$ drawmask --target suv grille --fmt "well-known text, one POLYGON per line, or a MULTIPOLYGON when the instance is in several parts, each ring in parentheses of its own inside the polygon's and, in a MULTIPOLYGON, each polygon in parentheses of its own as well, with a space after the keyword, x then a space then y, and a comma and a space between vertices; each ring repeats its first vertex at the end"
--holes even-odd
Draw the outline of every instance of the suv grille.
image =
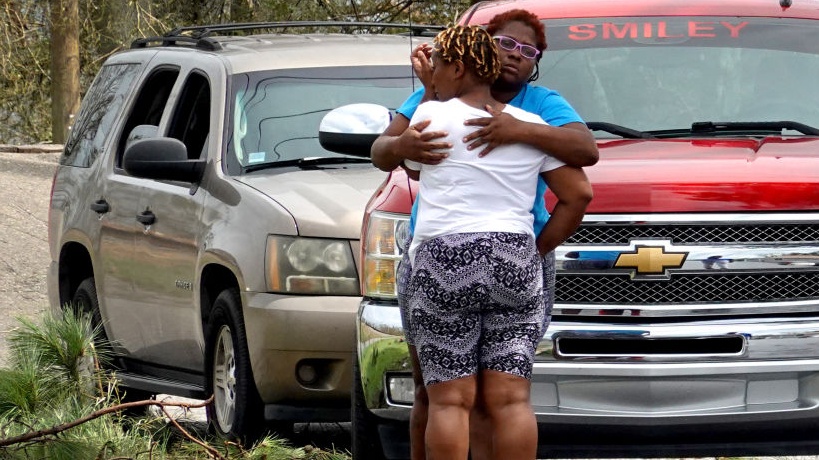
POLYGON ((729 243, 772 242, 806 242, 819 241, 819 225, 805 223, 783 224, 767 224, 751 223, 746 225, 742 224, 720 225, 696 224, 658 224, 636 225, 600 224, 584 225, 565 243, 570 244, 594 244, 627 245, 631 239, 669 239, 676 244, 729 243))

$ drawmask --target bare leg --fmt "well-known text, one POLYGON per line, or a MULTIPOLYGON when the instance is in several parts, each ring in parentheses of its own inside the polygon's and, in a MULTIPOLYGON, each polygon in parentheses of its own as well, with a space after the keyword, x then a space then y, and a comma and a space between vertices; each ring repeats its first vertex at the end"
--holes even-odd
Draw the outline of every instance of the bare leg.
MULTIPOLYGON (((415 387, 415 395, 410 417, 410 438, 411 460, 426 460, 425 443, 425 434, 427 422, 429 399, 424 385, 416 348, 410 344, 409 349, 415 387)), ((488 416, 476 399, 476 405, 470 414, 469 422, 470 442, 470 460, 490 460, 492 450, 491 435, 491 425, 488 416)))
POLYGON ((455 380, 432 384, 427 387, 427 392, 429 399, 429 406, 426 436, 426 446, 427 460, 466 460, 469 452, 469 415, 474 405, 476 390, 477 377, 473 375, 455 380))
POLYGON ((489 417, 492 429, 493 454, 492 458, 496 460, 514 459, 519 460, 535 460, 537 450, 537 424, 530 402, 530 381, 522 377, 491 370, 483 370, 480 375, 481 379, 481 401, 489 417))
POLYGON ((409 348, 413 379, 415 386, 414 400, 410 416, 410 438, 411 460, 426 460, 425 445, 425 434, 427 423, 429 402, 427 392, 423 380, 417 353, 417 350, 415 346, 410 345, 409 348))
MULTIPOLYGON (((470 435, 470 460, 490 460, 492 453, 492 433, 491 422, 480 398, 478 397, 475 402, 475 406, 470 414, 470 421, 469 425, 470 435)), ((481 387, 482 383, 480 377, 478 380, 477 394, 480 395, 482 391, 481 387)))

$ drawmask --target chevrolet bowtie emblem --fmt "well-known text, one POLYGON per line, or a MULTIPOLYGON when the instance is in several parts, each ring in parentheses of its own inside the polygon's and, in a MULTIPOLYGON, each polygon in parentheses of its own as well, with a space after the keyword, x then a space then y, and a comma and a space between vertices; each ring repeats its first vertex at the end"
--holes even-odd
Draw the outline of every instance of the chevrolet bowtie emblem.
POLYGON ((637 245, 634 252, 624 252, 619 255, 614 265, 615 268, 625 268, 636 269, 632 276, 634 278, 643 277, 650 278, 654 278, 658 275, 663 275, 667 276, 667 270, 673 268, 681 268, 688 254, 684 252, 666 252, 665 247, 661 246, 655 246, 637 245))

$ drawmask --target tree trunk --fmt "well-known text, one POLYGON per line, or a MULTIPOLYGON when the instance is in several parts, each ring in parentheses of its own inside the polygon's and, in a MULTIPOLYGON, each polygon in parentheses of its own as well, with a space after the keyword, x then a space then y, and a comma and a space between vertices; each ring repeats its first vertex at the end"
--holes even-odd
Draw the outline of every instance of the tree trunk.
POLYGON ((79 19, 78 0, 50 0, 51 12, 51 78, 52 114, 52 143, 64 143, 71 123, 79 108, 80 103, 79 28, 79 19))

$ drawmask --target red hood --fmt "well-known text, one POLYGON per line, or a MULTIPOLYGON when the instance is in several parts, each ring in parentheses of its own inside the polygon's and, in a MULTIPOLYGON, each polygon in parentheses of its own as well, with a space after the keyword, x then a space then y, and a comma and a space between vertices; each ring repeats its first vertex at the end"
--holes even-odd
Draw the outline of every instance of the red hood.
POLYGON ((788 139, 770 137, 765 139, 629 140, 600 141, 600 158, 599 164, 586 169, 594 190, 594 198, 588 209, 588 213, 720 212, 745 211, 798 211, 819 209, 819 140, 806 138, 788 139))
MULTIPOLYGON (((766 212, 819 210, 819 139, 787 139, 770 137, 762 140, 740 139, 611 140, 599 142, 600 158, 599 164, 585 169, 594 188, 594 198, 586 212, 598 214, 633 213, 712 212, 762 211, 766 212)), ((397 213, 409 213, 418 183, 408 180, 402 169, 398 167, 371 201, 368 208, 397 213)), ((549 193, 547 197, 550 209, 554 203, 554 196, 549 193)))

